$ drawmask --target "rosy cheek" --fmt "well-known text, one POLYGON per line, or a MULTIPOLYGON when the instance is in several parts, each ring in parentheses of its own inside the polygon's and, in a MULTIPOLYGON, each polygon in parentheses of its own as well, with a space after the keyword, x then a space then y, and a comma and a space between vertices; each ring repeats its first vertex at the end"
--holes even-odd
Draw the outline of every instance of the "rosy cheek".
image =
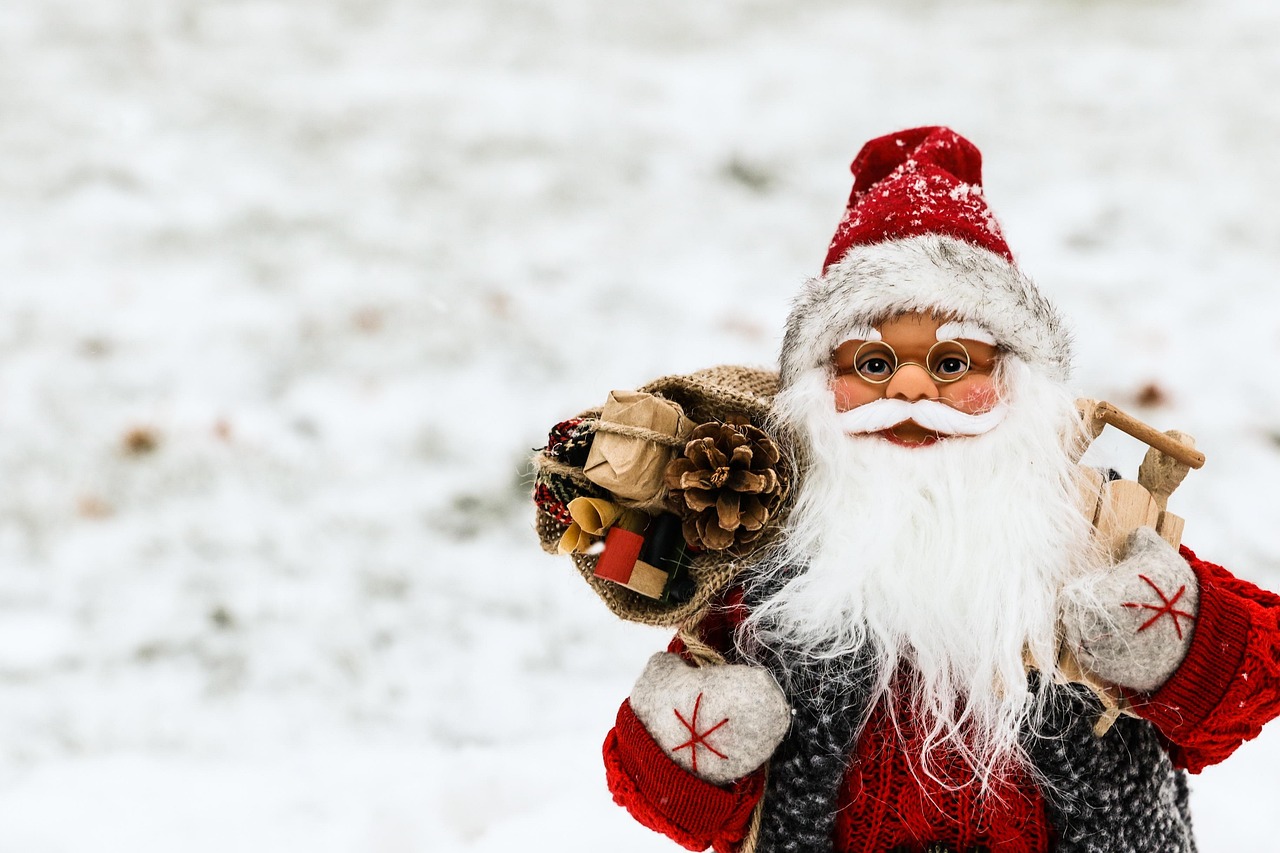
POLYGON ((983 376, 962 380, 942 392, 942 396, 946 399, 957 409, 967 414, 979 414, 989 411, 995 407, 999 401, 998 391, 992 378, 983 376))
POLYGON ((836 411, 841 412, 847 411, 878 399, 883 395, 879 387, 871 385, 855 377, 847 376, 837 376, 832 382, 832 389, 834 394, 836 411))

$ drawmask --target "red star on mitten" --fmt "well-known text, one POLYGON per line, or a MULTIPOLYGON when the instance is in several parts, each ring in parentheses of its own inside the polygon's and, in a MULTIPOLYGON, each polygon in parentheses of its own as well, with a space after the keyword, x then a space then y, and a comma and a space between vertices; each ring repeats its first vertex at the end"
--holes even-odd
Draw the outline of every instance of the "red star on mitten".
POLYGON ((1063 591, 1062 623, 1067 643, 1085 669, 1105 682, 1149 694, 1165 683, 1181 663, 1190 647, 1199 600, 1199 586, 1194 572, 1177 551, 1148 526, 1136 529, 1128 540, 1124 559, 1110 569, 1105 569, 1073 583, 1063 591))
POLYGON ((1149 586, 1159 597, 1161 601, 1160 605, 1142 602, 1124 602, 1123 607, 1134 609, 1146 609, 1155 612, 1150 618, 1136 629, 1139 633, 1147 630, 1160 621, 1161 617, 1166 615, 1170 616, 1173 628, 1179 640, 1183 640, 1183 630, 1178 618, 1182 617, 1194 622, 1195 615, 1184 610, 1177 609, 1176 605, 1185 593, 1187 588, 1185 584, 1180 586, 1171 598, 1154 582, 1144 574, 1137 576, 1149 586))
POLYGON ((674 762, 701 779, 722 785, 749 775, 769 759, 789 728, 790 710, 774 678, 763 668, 739 665, 690 666, 676 654, 658 653, 651 658, 629 697, 632 710, 658 745, 674 762))
POLYGON ((686 728, 690 735, 689 740, 672 748, 672 752, 678 752, 686 748, 690 749, 692 769, 696 775, 698 771, 698 748, 701 746, 717 757, 727 760, 728 756, 718 750, 708 742, 707 737, 728 723, 730 718, 726 717, 704 731, 698 731, 698 717, 704 694, 699 693, 695 702, 690 721, 685 719, 678 709, 673 709, 675 715, 686 728))

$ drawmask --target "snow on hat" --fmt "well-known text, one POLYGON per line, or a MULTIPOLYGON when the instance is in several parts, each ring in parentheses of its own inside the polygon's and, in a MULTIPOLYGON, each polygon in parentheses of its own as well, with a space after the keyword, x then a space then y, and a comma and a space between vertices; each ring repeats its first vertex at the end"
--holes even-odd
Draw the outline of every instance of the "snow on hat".
POLYGON ((868 141, 850 166, 855 178, 847 209, 831 243, 821 276, 807 281, 789 314, 781 359, 783 386, 808 369, 828 366, 833 349, 855 329, 872 325, 901 312, 935 312, 986 327, 1001 347, 1027 363, 1063 381, 1070 375, 1071 341, 1058 311, 1017 268, 999 225, 984 200, 981 183, 981 154, 973 144, 946 127, 919 127, 868 141))

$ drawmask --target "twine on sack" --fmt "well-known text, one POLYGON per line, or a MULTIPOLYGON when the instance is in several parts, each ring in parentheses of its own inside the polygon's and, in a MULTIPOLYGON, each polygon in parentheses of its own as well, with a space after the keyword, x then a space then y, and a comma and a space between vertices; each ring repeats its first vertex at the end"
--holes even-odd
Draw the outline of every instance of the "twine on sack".
POLYGON ((687 443, 683 439, 646 428, 601 420, 596 423, 595 431, 621 435, 647 441, 672 448, 683 447, 687 443))
POLYGON ((584 474, 582 468, 569 465, 545 455, 540 455, 535 458, 535 466, 538 473, 563 477, 584 488, 593 489, 597 488, 584 474))
POLYGON ((767 764, 762 781, 762 794, 753 811, 747 832, 739 849, 738 853, 754 853, 758 844, 762 821, 764 801, 764 791, 767 786, 767 764))
POLYGON ((678 637, 684 645, 690 656, 699 667, 722 665, 727 662, 723 655, 700 638, 696 633, 696 627, 701 622, 702 614, 700 612, 691 622, 681 626, 678 632, 678 637))

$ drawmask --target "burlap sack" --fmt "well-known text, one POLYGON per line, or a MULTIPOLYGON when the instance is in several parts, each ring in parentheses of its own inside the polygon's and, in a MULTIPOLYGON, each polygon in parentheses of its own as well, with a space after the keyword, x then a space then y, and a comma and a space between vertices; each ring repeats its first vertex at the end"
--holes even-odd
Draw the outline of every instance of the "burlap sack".
MULTIPOLYGON (((722 420, 731 415, 746 416, 754 425, 763 427, 779 382, 777 372, 737 366, 718 366, 690 374, 662 377, 637 389, 661 396, 678 404, 693 423, 722 420)), ((693 597, 680 605, 654 600, 612 582, 596 578, 593 573, 597 556, 583 554, 570 555, 577 569, 614 614, 625 620, 650 625, 669 627, 679 626, 697 616, 728 586, 750 556, 734 556, 719 552, 704 552, 693 559, 689 571, 695 587, 693 597)), ((593 487, 578 468, 566 465, 539 452, 533 460, 539 476, 557 476, 585 490, 593 487)), ((549 553, 555 553, 567 526, 538 508, 536 526, 542 548, 549 553)), ((772 518, 765 533, 755 544, 754 552, 766 547, 774 538, 785 510, 772 518)), ((582 412, 578 417, 593 418, 600 416, 600 408, 582 412)))

